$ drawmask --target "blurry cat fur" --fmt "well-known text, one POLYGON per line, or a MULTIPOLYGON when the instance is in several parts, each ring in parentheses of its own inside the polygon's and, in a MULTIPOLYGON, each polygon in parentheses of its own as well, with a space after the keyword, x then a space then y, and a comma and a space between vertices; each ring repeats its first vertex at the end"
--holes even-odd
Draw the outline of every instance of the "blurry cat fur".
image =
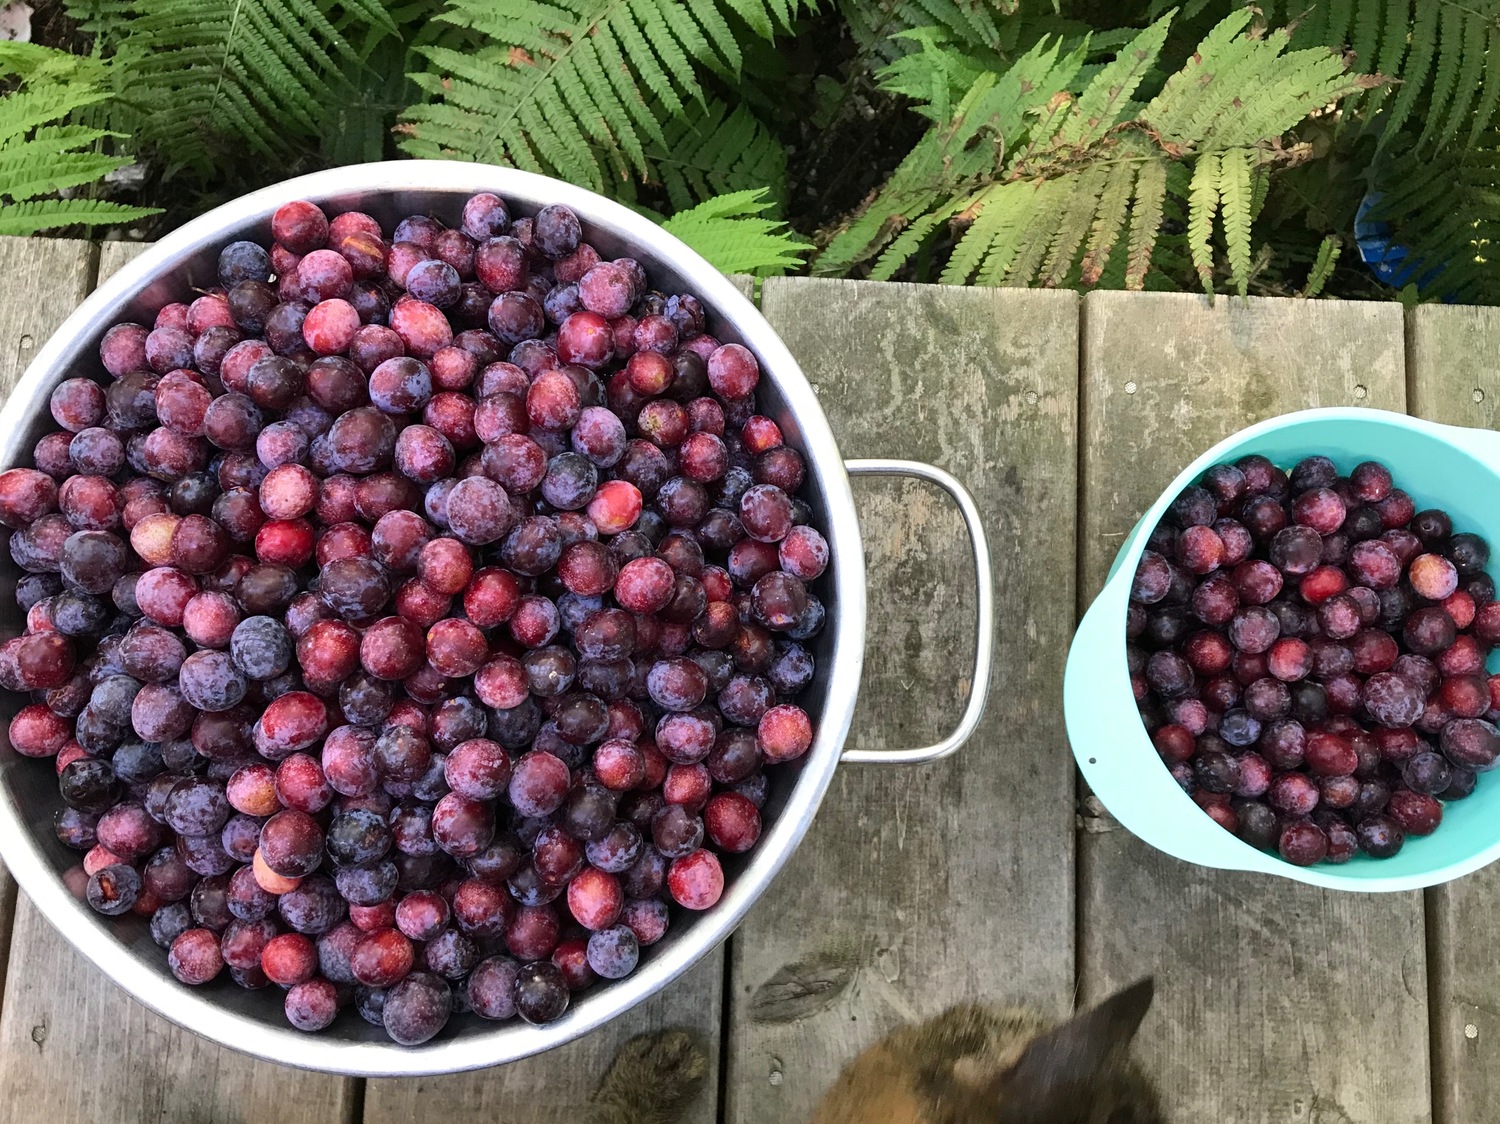
MULTIPOLYGON (((1129 1046, 1153 998, 1153 982, 1148 978, 1122 991, 1091 1010, 1056 1025, 1028 1011, 963 1004, 923 1023, 902 1027, 864 1051, 842 1073, 814 1111, 810 1124, 1166 1124, 1153 1083, 1130 1057, 1129 1046)), ((638 1036, 622 1047, 595 1097, 596 1124, 676 1124, 698 1091, 708 1070, 706 1053, 696 1038, 680 1029, 638 1036)))

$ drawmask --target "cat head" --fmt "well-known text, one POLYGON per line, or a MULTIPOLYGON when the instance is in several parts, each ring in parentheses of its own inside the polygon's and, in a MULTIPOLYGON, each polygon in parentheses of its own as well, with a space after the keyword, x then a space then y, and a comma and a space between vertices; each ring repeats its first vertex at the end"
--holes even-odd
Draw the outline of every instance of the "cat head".
POLYGON ((1153 1087, 1130 1059, 1129 1046, 1152 1002, 1154 985, 1149 977, 1121 991, 1098 1006, 1034 1037, 1022 1050, 1017 1061, 954 1099, 953 1124, 1164 1124, 1153 1087))

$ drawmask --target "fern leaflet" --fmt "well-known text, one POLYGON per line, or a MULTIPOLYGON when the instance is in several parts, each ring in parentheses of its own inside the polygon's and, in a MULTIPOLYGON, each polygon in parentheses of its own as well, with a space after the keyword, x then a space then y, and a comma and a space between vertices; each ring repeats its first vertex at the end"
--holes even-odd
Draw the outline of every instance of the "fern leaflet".
POLYGON ((1354 29, 1351 41, 1351 49, 1357 67, 1369 71, 1376 70, 1376 52, 1381 39, 1382 18, 1382 3, 1404 3, 1404 0, 1366 0, 1356 7, 1354 29))
POLYGON ((662 223, 664 229, 682 240, 724 273, 750 273, 760 276, 778 275, 801 265, 803 256, 811 247, 779 220, 763 217, 774 207, 763 190, 736 192, 712 198, 689 210, 680 212, 662 223))
POLYGON ((1251 257, 1251 230, 1254 190, 1252 184, 1255 155, 1249 148, 1226 149, 1221 155, 1220 205, 1231 279, 1240 295, 1245 296, 1248 292, 1251 257))
MULTIPOLYGON (((1466 143, 1470 147, 1475 146, 1481 137, 1494 121, 1497 108, 1500 108, 1500 81, 1492 79, 1483 83, 1466 143)), ((1488 29, 1486 59, 1500 60, 1500 22, 1488 29)))
POLYGON ((1163 17, 1140 34, 1095 76, 1078 100, 1069 118, 1058 132, 1058 139, 1067 143, 1087 143, 1096 140, 1121 120, 1130 104, 1130 99, 1145 76, 1156 63, 1167 35, 1171 18, 1163 17))
POLYGON ((1089 239, 1081 265, 1081 280, 1084 285, 1092 286, 1098 283, 1109 263, 1112 250, 1126 223, 1137 176, 1137 166, 1133 163, 1122 163, 1111 167, 1089 234, 1089 239))
POLYGON ((1301 295, 1305 297, 1315 297, 1320 294, 1331 276, 1341 254, 1342 242, 1337 235, 1327 235, 1319 246, 1318 254, 1301 295))
POLYGON ((975 249, 985 251, 976 281, 981 284, 998 286, 1005 284, 1030 232, 1034 235, 1034 219, 1043 206, 1045 183, 1020 183, 1007 185, 1000 190, 994 202, 1000 204, 995 222, 976 222, 972 231, 976 241, 975 249), (992 239, 988 247, 984 245, 984 238, 992 239))
POLYGON ((1009 185, 1012 193, 1023 196, 1028 209, 1025 218, 1012 232, 1014 248, 1013 257, 1005 274, 1001 276, 992 260, 988 261, 981 277, 986 283, 1019 287, 1026 285, 1039 269, 1050 244, 1052 225, 1043 217, 1057 214, 1068 195, 1069 183, 1064 179, 1045 179, 1009 185))
POLYGON ((1419 0, 1416 6, 1416 16, 1411 32, 1410 50, 1401 76, 1403 84, 1396 96, 1386 128, 1393 134, 1397 133, 1412 112, 1425 89, 1425 85, 1436 55, 1438 26, 1442 9, 1440 5, 1429 0, 1419 0))
POLYGON ((1475 96, 1479 91, 1484 69, 1484 56, 1487 44, 1487 29, 1481 16, 1473 11, 1462 14, 1463 27, 1459 49, 1462 55, 1462 62, 1458 71, 1452 104, 1440 133, 1432 130, 1439 143, 1447 143, 1455 138, 1470 115, 1475 96))
POLYGON ((1213 292, 1213 259, 1212 236, 1214 216, 1219 204, 1221 173, 1221 153, 1209 152, 1199 157, 1195 164, 1190 188, 1189 207, 1189 219, 1187 233, 1192 262, 1206 293, 1213 292))
POLYGON ((1140 166, 1137 172, 1134 207, 1132 211, 1126 277, 1126 288, 1132 290, 1142 290, 1151 264, 1153 252, 1164 217, 1164 205, 1168 188, 1168 166, 1163 161, 1147 161, 1140 166))
MULTIPOLYGON (((1065 283, 1082 244, 1088 234, 1108 180, 1109 168, 1103 164, 1096 164, 1077 175, 1073 182, 1066 185, 1068 189, 1058 224, 1046 257, 1039 270, 1039 280, 1042 286, 1050 288, 1060 287, 1065 283)), ((1029 283, 1030 278, 1023 278, 1021 283, 1029 283)))
POLYGON ((1441 8, 1438 48, 1435 71, 1423 129, 1418 144, 1427 144, 1436 137, 1456 92, 1463 51, 1465 14, 1456 8, 1450 6, 1441 8))
POLYGON ((997 49, 1001 47, 1003 31, 999 17, 1015 14, 1019 0, 840 0, 839 8, 857 48, 864 55, 891 63, 914 49, 903 33, 916 29, 931 28, 939 32, 949 41, 971 48, 997 49))
POLYGON ((952 196, 981 186, 983 178, 994 175, 1000 157, 1021 145, 1027 134, 1028 113, 1039 109, 1067 87, 1082 61, 1078 53, 1059 58, 1058 44, 1040 43, 1003 73, 984 72, 956 105, 951 118, 928 131, 890 177, 877 196, 836 235, 814 264, 816 273, 837 273, 875 256, 918 217, 952 196))

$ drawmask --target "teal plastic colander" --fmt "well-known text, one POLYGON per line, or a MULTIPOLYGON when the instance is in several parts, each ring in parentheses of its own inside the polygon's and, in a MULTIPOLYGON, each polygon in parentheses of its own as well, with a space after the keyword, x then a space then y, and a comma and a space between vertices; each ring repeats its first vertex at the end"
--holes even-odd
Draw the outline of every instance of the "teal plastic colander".
POLYGON ((1411 494, 1418 508, 1441 507, 1451 514, 1455 528, 1479 534, 1491 543, 1500 564, 1500 433, 1435 424, 1399 414, 1369 409, 1337 408, 1302 411, 1274 418, 1242 430, 1205 452, 1179 475, 1140 519, 1118 552, 1105 586, 1080 623, 1068 656, 1064 688, 1065 721, 1074 756, 1092 791, 1123 826, 1151 845, 1178 858, 1209 867, 1261 871, 1329 888, 1363 891, 1407 890, 1447 882, 1500 858, 1500 773, 1482 776, 1472 797, 1445 805, 1443 823, 1432 836, 1409 838, 1398 856, 1383 861, 1359 855, 1344 865, 1295 866, 1250 846, 1216 824, 1183 792, 1163 765, 1142 724, 1132 695, 1126 661, 1125 620, 1131 583, 1147 538, 1174 498, 1213 465, 1257 453, 1286 468, 1312 453, 1329 456, 1344 474, 1361 461, 1378 460, 1390 468, 1399 487, 1411 494))

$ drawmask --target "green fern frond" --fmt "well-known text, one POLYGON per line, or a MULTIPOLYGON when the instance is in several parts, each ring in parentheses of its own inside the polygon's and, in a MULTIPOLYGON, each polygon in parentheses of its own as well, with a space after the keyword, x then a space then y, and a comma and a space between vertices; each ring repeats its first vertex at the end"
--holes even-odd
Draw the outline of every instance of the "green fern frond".
POLYGON ((955 107, 950 119, 928 131, 888 179, 878 195, 835 236, 813 265, 817 273, 841 273, 856 264, 876 256, 902 231, 934 207, 962 192, 965 183, 977 188, 981 179, 994 175, 1006 154, 1023 146, 1031 116, 1067 88, 1083 62, 1081 51, 1061 56, 1057 42, 1038 44, 1002 73, 984 72, 955 107))
POLYGON ((159 213, 158 209, 130 206, 103 200, 79 198, 75 199, 37 200, 0 205, 0 235, 25 236, 69 226, 106 226, 128 224, 159 213))
MULTIPOLYGON (((1369 85, 1370 79, 1348 75, 1346 60, 1324 47, 1288 51, 1288 33, 1263 34, 1252 26, 1252 12, 1240 9, 1211 29, 1183 68, 1172 74, 1144 108, 1131 100, 1168 40, 1170 16, 1140 30, 1072 96, 1088 45, 1063 54, 1057 42, 1041 42, 1012 66, 949 61, 924 77, 910 60, 887 67, 883 80, 913 97, 929 88, 929 109, 944 91, 957 97, 950 114, 939 118, 866 208, 835 236, 813 266, 816 273, 837 273, 876 259, 869 276, 890 277, 931 246, 952 219, 958 235, 940 279, 946 283, 1096 285, 1109 278, 1132 289, 1147 285, 1154 264, 1178 261, 1210 292, 1214 285, 1215 218, 1220 212, 1231 283, 1241 293, 1248 291, 1252 269, 1251 231, 1268 192, 1268 167, 1290 160, 1282 138, 1309 115, 1369 85), (973 67, 976 76, 961 95, 949 88, 946 75, 963 73, 973 67), (1163 222, 1175 215, 1175 234, 1163 245, 1163 222), (1116 246, 1128 240, 1128 248, 1111 273, 1116 246)), ((924 37, 921 61, 930 53, 964 55, 935 36, 924 37)))
POLYGON ((1439 133, 1446 113, 1457 90, 1459 74, 1462 67, 1463 45, 1465 41, 1465 13, 1453 6, 1441 8, 1439 27, 1439 46, 1429 100, 1425 116, 1426 120, 1419 141, 1420 145, 1432 141, 1439 133))
MULTIPOLYGON (((1075 182, 1068 184, 1067 196, 1046 257, 1037 274, 1037 279, 1042 287, 1055 288, 1063 285, 1072 269, 1084 240, 1088 235, 1108 182, 1109 168, 1103 164, 1097 164, 1078 174, 1075 182)), ((1021 279, 1022 283, 1030 283, 1030 277, 1021 279)))
POLYGON ((1342 251, 1342 240, 1336 235, 1327 235, 1321 243, 1306 285, 1302 291, 1301 295, 1309 298, 1318 296, 1324 289, 1336 266, 1342 251))
POLYGON ((1152 160, 1141 164, 1138 169, 1134 191, 1135 195, 1132 209, 1126 275, 1126 288, 1132 290, 1144 289, 1164 217, 1164 207, 1168 190, 1168 166, 1163 160, 1152 160))
POLYGON ((1324 9, 1326 16, 1326 20, 1322 28, 1323 34, 1316 42, 1330 45, 1347 41, 1355 15, 1357 5, 1356 0, 1329 0, 1324 9))
POLYGON ((0 144, 0 192, 14 200, 32 199, 97 182, 127 161, 119 157, 87 150, 94 140, 110 135, 91 130, 92 137, 49 139, 42 136, 43 130, 38 130, 38 136, 30 142, 0 144))
POLYGON ((1407 0, 1366 0, 1356 7, 1354 26, 1350 42, 1350 49, 1354 57, 1354 65, 1361 70, 1372 72, 1376 70, 1377 50, 1381 42, 1381 30, 1384 25, 1382 7, 1404 6, 1407 0))
POLYGON ((1058 133, 1058 139, 1066 143, 1089 143, 1099 138, 1123 118, 1131 106, 1131 98, 1143 79, 1156 63, 1166 39, 1172 17, 1165 16, 1154 23, 1125 46, 1113 61, 1100 70, 1079 98, 1069 119, 1058 133))
POLYGON ((98 60, 75 57, 65 52, 30 44, 4 43, 0 45, 0 75, 18 81, 18 86, 0 99, 0 234, 25 235, 69 225, 93 226, 132 222, 159 212, 91 198, 41 198, 93 185, 129 160, 103 151, 100 144, 115 137, 107 131, 75 124, 52 124, 102 103, 110 96, 104 86, 108 71, 98 60))
POLYGON ((1219 198, 1231 279, 1241 297, 1248 294, 1251 255, 1251 229, 1254 205, 1254 191, 1252 179, 1257 161, 1254 153, 1250 148, 1226 149, 1220 155, 1220 175, 1219 198))
POLYGON ((1213 258, 1212 237, 1214 218, 1219 206, 1222 174, 1220 152, 1209 152, 1201 155, 1195 163, 1188 202, 1189 212, 1187 235, 1193 266, 1207 294, 1213 292, 1213 258))
MULTIPOLYGON (((1497 108, 1500 108, 1500 82, 1492 79, 1482 83, 1480 95, 1470 125, 1469 133, 1465 143, 1471 147, 1478 143, 1479 139, 1495 120, 1497 108)), ((1500 60, 1500 21, 1487 29, 1487 43, 1485 54, 1486 60, 1500 60)))
POLYGON ((764 39, 770 39, 780 32, 791 30, 793 21, 800 8, 799 0, 727 0, 729 7, 753 30, 764 39))
POLYGON ((1243 91, 1227 89, 1229 84, 1221 79, 1226 72, 1242 59, 1250 57, 1256 47, 1254 41, 1243 34, 1254 16, 1249 9, 1241 9, 1223 20, 1211 31, 1182 69, 1169 77, 1161 92, 1146 108, 1142 117, 1164 136, 1175 139, 1194 131, 1189 124, 1193 114, 1201 109, 1210 112, 1243 91), (1203 96, 1204 89, 1214 89, 1214 95, 1203 96))
POLYGON ((342 71, 349 94, 326 110, 320 122, 320 144, 322 155, 331 163, 337 165, 377 161, 386 156, 389 126, 400 110, 412 100, 417 91, 404 74, 407 44, 400 38, 383 34, 377 29, 367 29, 359 59, 343 64, 342 71))
POLYGON ((99 44, 115 78, 117 98, 133 110, 140 141, 154 148, 168 163, 168 173, 184 167, 206 176, 217 162, 246 147, 258 156, 284 156, 319 135, 324 114, 351 94, 342 68, 359 61, 358 54, 333 20, 336 14, 347 30, 362 26, 393 34, 397 31, 383 5, 375 0, 134 0, 73 0, 68 11, 99 34, 99 44))
MULTIPOLYGON (((1381 33, 1382 46, 1376 71, 1394 77, 1401 76, 1404 80, 1403 66, 1407 58, 1408 33, 1412 0, 1385 0, 1384 7, 1385 20, 1381 33)), ((1359 55, 1359 63, 1364 64, 1367 56, 1359 55)))
MULTIPOLYGON (((400 148, 412 155, 504 163, 547 172, 597 190, 624 189, 631 177, 668 179, 671 174, 654 157, 670 149, 664 123, 683 116, 701 121, 709 110, 698 80, 700 68, 732 75, 742 59, 726 16, 732 13, 766 39, 786 27, 797 9, 796 0, 508 0, 448 0, 437 20, 468 33, 477 43, 457 48, 440 44, 416 48, 428 67, 410 75, 430 100, 410 107, 397 127, 400 148)), ((726 185, 734 185, 746 162, 726 144, 718 149, 724 163, 710 170, 726 185)), ((704 195, 682 172, 674 184, 683 200, 704 195)))
POLYGON ((786 152, 779 142, 742 103, 731 111, 723 103, 713 100, 704 104, 692 103, 684 115, 667 120, 662 126, 662 141, 648 143, 643 156, 662 183, 674 210, 684 210, 715 195, 765 187, 774 203, 785 202, 786 152))
POLYGON ((905 34, 916 29, 931 28, 950 42, 963 47, 997 50, 1002 46, 1004 17, 1015 14, 1019 0, 840 0, 838 7, 857 49, 863 54, 887 62, 894 62, 915 49, 917 45, 905 34))
POLYGON ((1367 87, 1366 79, 1347 73, 1345 60, 1322 48, 1292 52, 1280 58, 1265 54, 1241 74, 1255 93, 1228 107, 1201 144, 1205 147, 1230 148, 1261 144, 1269 138, 1282 136, 1309 115, 1367 87))
MULTIPOLYGON (((963 210, 969 213, 966 228, 957 243, 941 275, 942 284, 967 285, 988 255, 1011 243, 1002 233, 1009 226, 1015 226, 1015 213, 1021 193, 1005 194, 1011 185, 992 185, 969 200, 963 210)), ((924 233, 931 229, 931 216, 925 216, 902 235, 924 233)), ((900 247, 907 257, 916 252, 916 245, 900 247)), ((899 239, 891 248, 888 255, 896 252, 900 243, 899 239)))
POLYGON ((764 277, 778 275, 801 266, 803 258, 811 246, 780 220, 763 217, 775 207, 761 190, 735 192, 711 198, 691 209, 680 212, 662 223, 664 229, 682 240, 724 273, 749 273, 764 277))
POLYGON ((1455 72, 1453 96, 1447 112, 1441 119, 1441 128, 1437 127, 1440 119, 1435 111, 1430 111, 1423 139, 1431 139, 1440 144, 1453 140, 1468 119, 1483 76, 1488 31, 1482 17, 1476 12, 1469 11, 1456 15, 1458 42, 1456 48, 1462 59, 1455 72))
POLYGON ((108 67, 103 61, 95 57, 79 55, 34 43, 26 43, 0 39, 0 71, 29 85, 42 85, 55 81, 80 85, 104 85, 108 77, 108 67))
POLYGON ((1137 178, 1138 168, 1134 162, 1123 162, 1108 169, 1108 181, 1102 192, 1089 234, 1089 238, 1080 267, 1082 284, 1092 286, 1099 283, 1109 265, 1113 250, 1127 221, 1137 178))
POLYGON ((1254 145, 1282 135, 1310 113, 1368 85, 1368 80, 1347 73, 1347 62, 1327 48, 1312 48, 1284 53, 1291 35, 1284 30, 1274 31, 1262 38, 1243 34, 1251 17, 1247 9, 1224 20, 1204 40, 1183 70, 1170 77, 1160 94, 1142 111, 1142 118, 1166 140, 1189 149, 1225 149, 1254 145))
POLYGON ((1468 127, 1470 141, 1477 139, 1493 122, 1500 98, 1500 0, 1355 0, 1351 25, 1344 17, 1348 0, 1286 0, 1265 5, 1278 18, 1301 21, 1295 36, 1300 45, 1318 43, 1339 50, 1347 43, 1360 73, 1387 77, 1389 83, 1373 89, 1359 107, 1356 126, 1374 117, 1374 108, 1385 105, 1385 116, 1372 125, 1382 148, 1410 146, 1411 138, 1403 132, 1410 124, 1420 145, 1430 148, 1453 141, 1468 127))
POLYGON ((1009 246, 996 245, 981 271, 980 280, 983 284, 1016 286, 1025 285, 1039 268, 1050 244, 1050 228, 1044 217, 1056 213, 1069 185, 1064 180, 1041 180, 1008 185, 1007 191, 1020 197, 1025 210, 1016 217, 1025 219, 1012 226, 1013 244, 1009 246), (1002 275, 1001 268, 1002 262, 1009 262, 1002 275))
POLYGON ((956 202, 946 208, 942 208, 923 216, 900 233, 889 245, 870 269, 870 280, 889 281, 922 246, 940 224, 949 220, 953 214, 962 209, 960 203, 956 202))
POLYGON ((896 38, 916 44, 917 48, 877 71, 875 77, 881 90, 913 100, 913 111, 933 122, 945 122, 950 118, 952 98, 960 97, 987 71, 1003 69, 1005 63, 996 55, 972 49, 956 49, 946 33, 935 27, 922 27, 898 33, 896 38))
POLYGON ((1472 303, 1500 302, 1500 274, 1494 259, 1500 240, 1500 130, 1491 129, 1471 148, 1429 151, 1413 145, 1397 153, 1388 150, 1374 171, 1377 183, 1388 185, 1367 219, 1387 225, 1389 244, 1405 248, 1408 262, 1416 267, 1414 278, 1424 296, 1447 295, 1472 303))

